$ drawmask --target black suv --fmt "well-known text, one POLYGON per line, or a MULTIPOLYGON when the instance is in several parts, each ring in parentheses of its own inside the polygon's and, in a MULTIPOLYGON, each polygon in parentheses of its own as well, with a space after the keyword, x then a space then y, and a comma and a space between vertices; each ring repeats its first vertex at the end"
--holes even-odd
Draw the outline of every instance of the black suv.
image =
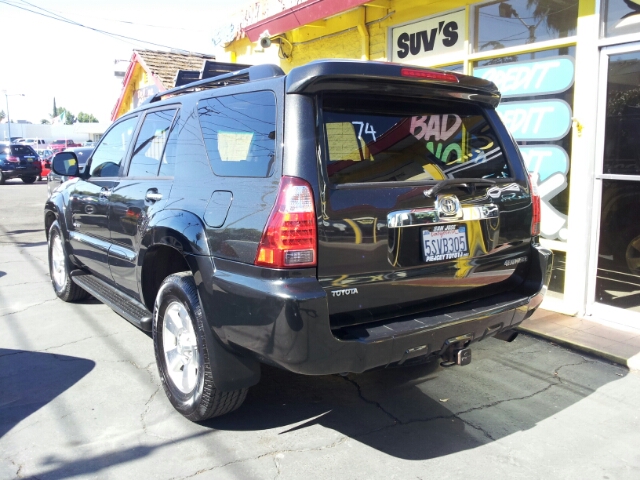
POLYGON ((116 121, 101 139, 82 173, 73 152, 57 154, 52 165, 57 174, 78 177, 61 185, 44 207, 51 277, 56 294, 65 301, 79 300, 89 293, 144 330, 152 331, 157 363, 165 391, 174 407, 190 420, 199 421, 237 409, 243 401, 248 388, 259 381, 261 362, 308 375, 342 373, 442 359, 445 366, 470 362, 469 344, 492 336, 512 340, 513 328, 533 313, 542 300, 550 277, 552 253, 538 245, 540 201, 532 188, 518 149, 494 110, 501 98, 493 83, 458 74, 378 62, 318 61, 294 69, 286 76, 278 66, 257 66, 158 93, 141 107, 116 121))
POLYGON ((18 144, 0 144, 0 184, 4 184, 7 179, 16 178, 20 178, 24 183, 31 184, 35 182, 40 176, 42 168, 38 155, 32 147, 28 145, 18 144))

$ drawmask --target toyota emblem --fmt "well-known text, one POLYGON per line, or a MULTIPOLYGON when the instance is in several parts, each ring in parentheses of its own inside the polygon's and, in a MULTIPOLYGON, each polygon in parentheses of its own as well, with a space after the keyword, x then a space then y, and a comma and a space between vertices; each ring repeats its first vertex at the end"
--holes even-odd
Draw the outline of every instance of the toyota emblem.
POLYGON ((458 216, 460 209, 460 205, 459 201, 456 196, 452 195, 447 195, 445 196, 441 196, 437 198, 437 206, 438 214, 443 217, 453 217, 458 216))

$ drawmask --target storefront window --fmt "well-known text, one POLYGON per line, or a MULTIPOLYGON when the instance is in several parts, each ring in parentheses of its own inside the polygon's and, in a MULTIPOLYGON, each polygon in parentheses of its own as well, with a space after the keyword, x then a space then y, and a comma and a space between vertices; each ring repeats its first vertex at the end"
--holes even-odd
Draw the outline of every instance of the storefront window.
MULTIPOLYGON (((502 94, 502 100, 497 110, 518 144, 528 170, 537 183, 542 202, 542 214, 541 237, 566 243, 568 235, 568 215, 570 171, 571 138, 570 134, 573 102, 574 65, 575 47, 564 47, 559 49, 541 51, 480 61, 475 63, 473 75, 495 82, 502 94)), ((551 288, 561 293, 564 286, 564 262, 555 262, 554 282, 551 288)))
POLYGON ((578 0, 510 0, 481 6, 476 9, 476 36, 473 49, 477 52, 494 50, 576 35, 578 11, 578 0))
POLYGON ((438 69, 448 71, 464 74, 464 66, 461 62, 457 64, 437 67, 438 69))
POLYGON ((632 0, 605 0, 602 4, 602 13, 603 23, 601 35, 607 37, 631 33, 635 33, 640 31, 640 5, 632 0))
POLYGON ((636 213, 640 207, 640 183, 637 179, 640 174, 640 137, 637 132, 640 124, 640 52, 611 55, 608 67, 605 137, 603 161, 603 175, 619 175, 618 179, 605 179, 602 183, 602 192, 596 286, 596 301, 608 305, 640 312, 640 228, 636 213))

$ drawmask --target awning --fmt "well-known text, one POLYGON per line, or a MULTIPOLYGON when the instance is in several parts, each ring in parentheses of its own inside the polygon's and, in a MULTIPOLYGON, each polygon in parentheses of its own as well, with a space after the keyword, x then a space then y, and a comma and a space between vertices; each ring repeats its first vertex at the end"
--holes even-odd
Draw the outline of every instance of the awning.
POLYGON ((311 0, 287 9, 279 13, 249 25, 244 26, 243 30, 248 37, 252 42, 258 41, 260 36, 263 32, 268 31, 271 36, 281 34, 319 20, 327 18, 370 2, 372 0, 311 0))

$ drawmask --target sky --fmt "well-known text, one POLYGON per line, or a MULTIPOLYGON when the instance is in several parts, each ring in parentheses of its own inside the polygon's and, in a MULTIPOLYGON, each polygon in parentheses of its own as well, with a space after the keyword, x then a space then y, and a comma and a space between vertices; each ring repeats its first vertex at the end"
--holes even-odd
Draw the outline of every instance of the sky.
POLYGON ((110 122, 110 115, 122 89, 122 79, 114 76, 115 60, 130 60, 133 49, 143 48, 167 51, 171 48, 209 54, 219 54, 211 40, 216 27, 231 14, 251 2, 249 0, 107 0, 0 0, 0 23, 2 34, 0 53, 0 110, 8 111, 4 91, 8 94, 9 111, 12 121, 25 120, 37 123, 52 116, 54 96, 57 107, 64 107, 76 116, 80 111, 94 115, 101 121, 110 122), (92 28, 142 41, 127 39, 98 32, 85 27, 92 28), (63 17, 86 27, 46 17, 63 17))

